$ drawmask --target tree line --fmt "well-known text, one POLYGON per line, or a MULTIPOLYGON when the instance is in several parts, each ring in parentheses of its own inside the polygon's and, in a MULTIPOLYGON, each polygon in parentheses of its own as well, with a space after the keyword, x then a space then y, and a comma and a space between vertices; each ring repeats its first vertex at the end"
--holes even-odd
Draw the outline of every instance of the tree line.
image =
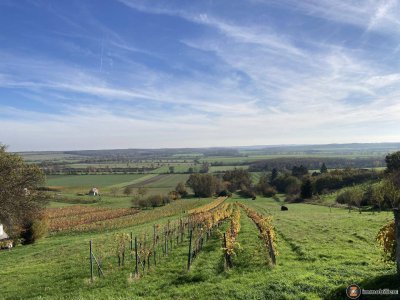
POLYGON ((362 186, 355 186, 347 189, 337 196, 336 201, 341 204, 347 204, 349 208, 352 206, 357 206, 361 214, 362 206, 372 206, 380 211, 383 209, 388 209, 399 208, 400 204, 400 151, 386 156, 385 160, 387 167, 380 181, 374 184, 370 184, 362 186))
POLYGON ((346 158, 326 157, 284 157, 280 158, 276 158, 261 161, 251 162, 249 166, 249 172, 263 172, 272 171, 273 169, 282 170, 292 170, 293 167, 298 166, 303 166, 310 170, 318 170, 324 162, 326 164, 332 169, 341 168, 368 168, 385 167, 385 162, 384 157, 356 158, 358 157, 350 159, 346 158))

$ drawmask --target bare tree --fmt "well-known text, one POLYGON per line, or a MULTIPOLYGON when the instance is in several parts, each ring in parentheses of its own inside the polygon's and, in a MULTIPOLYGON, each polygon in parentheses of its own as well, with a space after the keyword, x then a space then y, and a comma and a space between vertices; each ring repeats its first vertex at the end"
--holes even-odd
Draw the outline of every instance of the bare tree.
POLYGON ((148 189, 144 187, 139 187, 137 190, 137 195, 138 193, 139 197, 143 198, 148 192, 148 189))

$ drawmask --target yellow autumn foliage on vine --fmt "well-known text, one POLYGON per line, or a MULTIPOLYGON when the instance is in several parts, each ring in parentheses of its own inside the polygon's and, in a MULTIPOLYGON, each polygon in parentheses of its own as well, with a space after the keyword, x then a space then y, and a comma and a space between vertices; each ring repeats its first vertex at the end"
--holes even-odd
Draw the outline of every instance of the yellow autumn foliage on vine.
POLYGON ((378 233, 376 237, 376 239, 381 249, 383 250, 384 254, 384 260, 387 261, 395 261, 396 255, 396 247, 395 228, 395 224, 394 220, 388 223, 381 228, 378 233))

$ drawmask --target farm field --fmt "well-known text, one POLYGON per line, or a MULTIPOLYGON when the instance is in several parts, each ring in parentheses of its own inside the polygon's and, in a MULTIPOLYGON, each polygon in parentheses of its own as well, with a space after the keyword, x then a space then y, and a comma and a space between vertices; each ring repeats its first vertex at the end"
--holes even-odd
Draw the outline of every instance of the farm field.
POLYGON ((145 187, 152 188, 169 188, 173 187, 174 188, 179 182, 183 182, 185 183, 189 177, 189 174, 166 174, 164 175, 160 175, 159 179, 157 180, 144 185, 145 187))
POLYGON ((236 168, 247 169, 248 167, 247 165, 235 166, 223 165, 225 166, 211 166, 210 168, 210 172, 215 173, 222 172, 235 169, 236 168))
MULTIPOLYGON (((141 222, 113 229, 102 231, 101 227, 91 232, 53 235, 31 246, 18 247, 12 251, 0 252, 0 277, 13 278, 2 285, 2 297, 9 299, 35 297, 43 299, 64 298, 106 299, 110 298, 133 299, 343 299, 345 286, 355 282, 366 288, 397 288, 394 266, 383 263, 374 239, 379 228, 393 217, 390 212, 374 213, 349 213, 343 209, 303 204, 288 204, 289 211, 280 212, 280 203, 270 198, 258 198, 254 201, 235 197, 227 201, 231 203, 238 201, 266 216, 272 214, 277 234, 277 249, 279 253, 276 267, 269 266, 265 244, 259 239, 257 227, 242 210, 240 219, 241 229, 237 238, 241 248, 233 258, 234 268, 224 271, 220 238, 217 229, 193 263, 190 272, 186 272, 187 254, 187 239, 182 245, 178 246, 158 265, 137 279, 129 279, 133 269, 133 260, 128 259, 125 267, 117 267, 115 257, 106 259, 112 264, 104 267, 105 278, 96 278, 94 283, 89 283, 88 241, 93 240, 95 250, 106 239, 111 240, 113 232, 131 232, 135 235, 146 230, 152 230, 153 224, 166 222, 168 218, 172 220, 181 215, 181 211, 175 211, 173 204, 139 213, 143 215, 141 222), (163 210, 171 211, 162 215, 163 210)), ((187 203, 193 207, 212 201, 208 199, 196 200, 184 199, 175 204, 187 203)), ((219 229, 225 231, 226 224, 219 229)))
POLYGON ((123 184, 127 183, 127 185, 131 182, 136 180, 144 176, 143 174, 131 174, 127 175, 114 174, 110 175, 47 175, 46 185, 52 187, 52 186, 61 187, 83 187, 87 188, 96 187, 100 188, 122 183, 123 184))
MULTIPOLYGON (((134 193, 141 187, 146 188, 146 195, 167 194, 174 189, 179 182, 185 183, 190 175, 188 174, 110 174, 106 175, 53 175, 47 176, 46 187, 55 188, 60 191, 55 197, 59 199, 55 202, 62 203, 81 203, 85 204, 86 200, 88 203, 99 202, 99 204, 114 207, 130 207, 132 195, 127 197, 123 194, 123 189, 128 186, 132 188, 134 193), (95 198, 87 196, 77 196, 76 193, 87 193, 93 187, 98 188, 102 198, 95 198), (110 192, 114 189, 116 190, 115 195, 110 192)), ((58 206, 53 201, 52 206, 58 206)))
POLYGON ((332 168, 339 168, 346 167, 350 164, 365 168, 382 168, 384 155, 395 148, 398 144, 375 146, 371 144, 364 147, 352 145, 339 145, 304 147, 298 146, 268 147, 257 149, 233 149, 223 148, 213 151, 209 149, 185 149, 185 151, 171 151, 166 149, 154 150, 124 149, 116 150, 82 151, 56 152, 27 152, 21 153, 26 162, 41 164, 48 175, 77 174, 139 174, 143 173, 166 174, 171 172, 170 167, 174 168, 174 173, 188 173, 191 167, 195 173, 200 171, 203 163, 209 163, 210 172, 221 172, 238 167, 243 168, 251 168, 252 164, 262 161, 275 161, 284 158, 294 161, 302 160, 306 162, 310 159, 330 160, 333 164, 332 168))

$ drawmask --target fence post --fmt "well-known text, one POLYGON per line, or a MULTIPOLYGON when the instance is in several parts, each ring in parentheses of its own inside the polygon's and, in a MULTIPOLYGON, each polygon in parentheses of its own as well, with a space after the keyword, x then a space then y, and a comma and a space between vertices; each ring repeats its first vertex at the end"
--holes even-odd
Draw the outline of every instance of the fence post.
POLYGON ((90 240, 90 268, 91 278, 91 282, 93 282, 93 262, 92 247, 92 240, 90 240))
POLYGON ((168 241, 167 230, 165 233, 165 255, 168 256, 168 241))
POLYGON ((225 265, 225 269, 228 265, 228 260, 227 247, 226 234, 224 231, 223 236, 223 241, 224 251, 225 265))
POLYGON ((138 252, 137 241, 137 237, 135 237, 135 276, 138 277, 138 252))
POLYGON ((396 247, 396 262, 397 274, 400 275, 400 213, 398 208, 394 208, 393 212, 394 212, 395 225, 395 229, 396 247))
POLYGON ((191 262, 191 253, 192 249, 191 251, 192 241, 192 230, 190 230, 189 235, 189 245, 188 260, 188 265, 187 267, 188 271, 190 270, 191 262))
POLYGON ((153 248, 156 242, 156 224, 154 224, 153 227, 153 248))
POLYGON ((132 253, 133 247, 133 234, 134 233, 130 232, 130 249, 132 253))

